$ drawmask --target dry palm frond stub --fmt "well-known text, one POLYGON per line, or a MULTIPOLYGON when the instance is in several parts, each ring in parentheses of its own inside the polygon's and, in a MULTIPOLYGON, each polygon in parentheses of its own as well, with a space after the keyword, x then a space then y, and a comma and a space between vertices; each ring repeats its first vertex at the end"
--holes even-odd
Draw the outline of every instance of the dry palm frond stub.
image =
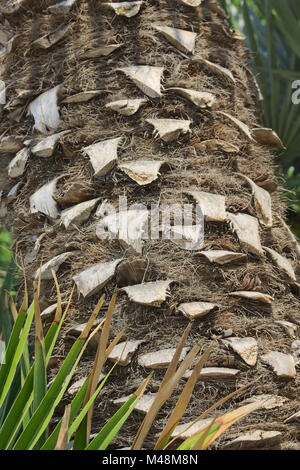
POLYGON ((284 273, 291 281, 296 281, 296 276, 290 260, 276 252, 276 251, 268 247, 263 247, 264 251, 269 255, 279 270, 280 271, 284 273))
POLYGON ((41 280, 48 280, 52 279, 52 272, 50 271, 55 270, 53 271, 57 272, 61 265, 65 262, 72 256, 76 256, 80 252, 76 251, 78 252, 72 251, 74 252, 67 252, 56 256, 46 263, 41 266, 36 272, 34 277, 37 279, 41 276, 41 280))
POLYGON ((77 287, 79 292, 85 297, 93 295, 97 293, 112 279, 115 274, 116 269, 118 264, 123 260, 121 259, 115 259, 117 260, 110 261, 103 263, 98 263, 86 269, 73 277, 73 279, 77 287))
POLYGON ((13 186, 9 191, 7 195, 6 200, 7 204, 9 204, 15 200, 18 194, 21 184, 21 182, 19 182, 13 186))
POLYGON ((48 11, 51 13, 55 14, 66 13, 70 11, 73 5, 75 5, 78 0, 63 0, 61 1, 48 7, 48 11))
POLYGON ((243 404, 255 403, 256 402, 263 402, 262 407, 262 409, 268 410, 282 407, 285 403, 289 401, 288 398, 282 396, 269 394, 263 394, 261 395, 255 395, 245 400, 243 400, 243 404))
POLYGON ((115 2, 103 3, 103 7, 106 7, 112 10, 117 15, 124 16, 128 18, 130 18, 137 15, 138 14, 143 3, 143 1, 134 1, 130 2, 128 1, 124 1, 122 2, 115 2))
POLYGON ((276 351, 272 351, 262 356, 261 357, 261 361, 265 363, 271 367, 274 371, 278 377, 288 379, 295 379, 296 375, 295 363, 292 355, 283 353, 276 351))
POLYGON ((193 197, 200 206, 202 207, 205 219, 208 222, 225 222, 227 217, 226 210, 225 201, 225 197, 220 195, 205 192, 201 191, 194 191, 186 190, 185 193, 193 197))
POLYGON ((218 308, 218 305, 207 302, 192 302, 190 303, 184 303, 178 306, 178 311, 182 313, 183 315, 192 320, 203 317, 207 315, 214 310, 218 308))
POLYGON ((194 53, 197 34, 191 31, 184 30, 170 27, 166 26, 154 25, 154 29, 160 33, 173 45, 183 53, 194 53))
POLYGON ((225 444, 225 449, 232 449, 243 450, 252 449, 265 448, 269 449, 271 447, 277 446, 280 444, 282 437, 282 433, 278 431, 253 430, 249 432, 241 435, 235 439, 225 444))
POLYGON ((118 362, 118 364, 122 366, 126 366, 129 365, 133 356, 138 349, 140 345, 145 341, 141 340, 137 340, 135 341, 131 340, 126 342, 122 342, 116 345, 111 352, 108 357, 108 359, 114 362, 118 362))
POLYGON ((219 265, 224 265, 237 262, 246 262, 247 260, 247 255, 243 253, 240 253, 223 250, 210 250, 206 251, 203 251, 198 254, 202 255, 208 259, 211 263, 215 263, 219 265))
POLYGON ((147 99, 121 99, 123 100, 119 100, 108 103, 105 107, 112 110, 117 112, 122 115, 127 116, 131 116, 137 113, 141 106, 145 105, 148 101, 147 99))
POLYGON ((258 220, 255 218, 247 214, 241 214, 243 213, 235 214, 227 213, 228 219, 232 224, 233 228, 236 233, 239 240, 242 248, 251 253, 258 256, 263 256, 263 251, 260 238, 258 220))
POLYGON ((223 116, 233 123, 246 138, 250 141, 254 140, 253 139, 251 132, 249 128, 246 124, 230 114, 224 112, 218 111, 217 115, 218 114, 223 116))
POLYGON ((258 292, 248 291, 250 292, 244 291, 238 291, 236 292, 232 292, 228 295, 232 296, 246 299, 254 302, 258 302, 266 304, 271 305, 274 299, 269 295, 258 292))
MULTIPOLYGON (((147 394, 142 396, 134 409, 135 411, 144 415, 147 414, 151 407, 155 399, 156 395, 154 394, 147 394)), ((127 402, 130 397, 130 394, 129 396, 125 396, 121 398, 117 399, 113 401, 114 404, 119 406, 122 405, 127 402)))
POLYGON ((92 91, 87 91, 78 93, 74 95, 72 95, 64 99, 61 103, 65 104, 84 103, 98 97, 104 93, 103 90, 90 90, 92 91))
POLYGON ((53 46, 62 39, 63 39, 65 35, 66 35, 70 28, 69 26, 64 26, 66 25, 62 24, 56 30, 41 37, 32 42, 32 46, 39 47, 43 49, 48 49, 53 46))
POLYGON ((261 144, 269 147, 273 147, 281 149, 285 149, 284 145, 280 138, 279 137, 276 132, 271 129, 267 128, 253 128, 251 131, 253 137, 257 142, 261 144))
POLYGON ((273 222, 272 221, 272 206, 271 197, 269 193, 264 189, 256 185, 251 179, 244 175, 239 175, 245 179, 250 186, 253 194, 256 212, 258 218, 261 224, 269 228, 272 227, 273 222))
POLYGON ((117 151, 119 146, 122 141, 122 137, 117 138, 99 142, 91 145, 82 149, 89 156, 94 172, 95 177, 105 176, 109 172, 110 172, 115 165, 118 159, 118 155, 117 151))
POLYGON ((30 104, 28 108, 28 114, 30 114, 34 117, 35 123, 34 128, 41 133, 45 133, 49 130, 55 131, 59 127, 60 123, 60 118, 58 106, 57 104, 59 91, 61 90, 61 85, 57 85, 57 86, 45 92, 39 96, 33 101, 30 104))
POLYGON ((276 323, 283 327, 288 333, 290 337, 294 339, 296 336, 298 330, 298 326, 295 324, 291 322, 283 320, 279 320, 274 322, 276 323))
POLYGON ((197 7, 201 5, 199 4, 201 4, 203 0, 176 0, 179 2, 183 4, 184 5, 192 7, 197 7))
POLYGON ((31 149, 31 152, 35 155, 39 157, 47 158, 52 156, 56 148, 62 137, 70 132, 71 131, 64 131, 59 133, 53 134, 43 139, 31 149))
POLYGON ((135 161, 123 162, 118 165, 118 168, 121 170, 137 183, 142 186, 150 184, 154 181, 159 177, 161 167, 166 163, 163 161, 137 160, 139 161, 135 161))
MULTIPOLYGON (((240 370, 236 369, 221 367, 203 367, 200 373, 198 380, 204 381, 225 380, 223 381, 230 380, 236 380, 241 372, 240 370)), ((193 371, 189 370, 184 374, 183 378, 187 379, 192 375, 193 371)))
POLYGON ((207 68, 213 72, 215 72, 228 80, 234 84, 236 83, 236 81, 234 77, 232 72, 224 67, 216 63, 211 62, 203 58, 198 58, 198 57, 194 60, 202 62, 207 68))
POLYGON ((66 229, 70 228, 74 225, 78 226, 85 222, 89 218, 92 211, 100 200, 100 198, 96 198, 88 201, 83 202, 73 207, 66 209, 61 212, 61 222, 66 229))
POLYGON ((30 156, 30 151, 29 149, 25 147, 24 149, 20 150, 10 163, 8 167, 8 174, 10 178, 16 178, 23 175, 28 160, 30 156))
POLYGON ((153 126, 155 130, 154 131, 154 137, 160 137, 164 142, 169 143, 178 139, 182 135, 190 132, 190 127, 192 122, 188 120, 170 119, 147 119, 146 122, 153 126))
POLYGON ((55 219, 59 216, 59 211, 57 203, 54 199, 54 195, 56 188, 58 178, 54 178, 53 180, 48 183, 44 185, 39 189, 31 196, 29 201, 30 203, 30 213, 32 214, 36 213, 40 213, 44 214, 49 217, 55 219))
POLYGON ((148 66, 144 66, 131 66, 115 69, 118 71, 122 72, 136 84, 141 91, 151 98, 158 98, 162 96, 161 87, 161 83, 163 72, 164 71, 163 67, 148 66))
POLYGON ((244 338, 233 337, 227 339, 222 340, 223 344, 232 349, 235 353, 239 355, 247 365, 254 367, 256 364, 258 356, 258 347, 257 342, 254 338, 250 337, 244 338))
MULTIPOLYGON (((138 362, 141 367, 153 369, 163 369, 168 367, 172 360, 175 353, 176 349, 170 348, 144 354, 138 356, 138 362)), ((184 359, 190 348, 183 348, 180 356, 180 360, 184 359)))
POLYGON ((137 303, 141 305, 156 307, 160 307, 161 305, 166 299, 168 295, 169 286, 174 281, 170 280, 164 281, 146 282, 142 284, 125 287, 121 289, 128 295, 130 301, 137 303))
POLYGON ((19 151, 24 147, 23 140, 21 137, 17 136, 1 136, 0 139, 0 155, 3 154, 13 154, 19 151))
POLYGON ((181 96, 182 96, 195 105, 201 109, 204 108, 212 108, 216 101, 216 98, 212 93, 208 92, 202 92, 190 89, 181 88, 177 87, 171 87, 166 90, 166 91, 170 91, 181 96))

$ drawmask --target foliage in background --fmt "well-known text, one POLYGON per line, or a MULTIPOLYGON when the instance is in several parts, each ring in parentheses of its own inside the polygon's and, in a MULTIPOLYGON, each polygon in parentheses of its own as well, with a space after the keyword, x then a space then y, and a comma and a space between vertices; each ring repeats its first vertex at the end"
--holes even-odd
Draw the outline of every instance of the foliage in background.
MULTIPOLYGON (((54 271, 52 271, 57 291, 57 307, 54 319, 45 336, 43 330, 39 304, 40 281, 35 287, 32 305, 28 306, 27 288, 22 305, 18 312, 12 297, 10 303, 12 323, 6 349, 6 362, 0 366, 0 450, 60 450, 70 448, 77 450, 105 450, 113 441, 143 395, 152 376, 152 372, 121 408, 111 417, 97 434, 91 438, 91 426, 93 414, 93 404, 118 362, 114 364, 99 384, 99 377, 109 354, 122 337, 123 330, 109 343, 110 327, 116 300, 116 292, 112 297, 105 317, 97 327, 91 332, 94 323, 104 303, 104 294, 100 299, 80 336, 73 344, 54 379, 48 384, 47 377, 47 367, 72 299, 72 292, 66 309, 62 313, 60 290, 54 271), (69 405, 65 409, 64 415, 54 429, 50 429, 50 423, 57 410, 71 381, 76 368, 90 341, 97 333, 99 337, 98 346, 92 371, 69 405), (31 351, 30 346, 31 338, 30 334, 33 323, 35 333, 31 351)), ((185 330, 151 407, 138 430, 132 448, 137 450, 141 449, 159 411, 170 397, 185 373, 196 360, 196 364, 181 393, 179 398, 156 443, 155 449, 163 450, 174 444, 175 439, 171 439, 172 433, 181 420, 191 399, 194 388, 202 368, 210 353, 211 347, 198 356, 203 344, 203 339, 192 348, 181 363, 180 359, 191 325, 185 330)), ((181 450, 204 450, 237 421, 261 407, 263 403, 259 402, 241 407, 215 419, 190 438, 175 447, 181 450)), ((245 387, 220 400, 198 418, 196 422, 210 414, 228 400, 242 391, 245 387)))
POLYGON ((300 78, 300 0, 218 0, 227 12, 234 27, 240 29, 245 35, 247 39, 247 44, 252 54, 252 66, 264 97, 263 105, 264 119, 264 125, 275 130, 283 141, 287 149, 278 156, 287 184, 286 200, 291 211, 291 222, 298 235, 300 235, 300 105, 292 103, 292 95, 296 91, 292 84, 300 78))
POLYGON ((11 251, 11 244, 12 242, 10 234, 0 226, 0 339, 7 341, 10 335, 12 324, 12 320, 8 304, 8 295, 15 296, 14 288, 17 278, 17 270, 11 251))

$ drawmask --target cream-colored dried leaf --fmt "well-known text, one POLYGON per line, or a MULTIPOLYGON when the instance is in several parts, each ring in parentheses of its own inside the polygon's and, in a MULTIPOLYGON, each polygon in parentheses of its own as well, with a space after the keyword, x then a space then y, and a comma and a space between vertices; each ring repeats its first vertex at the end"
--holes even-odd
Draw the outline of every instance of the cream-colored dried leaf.
POLYGON ((34 277, 36 279, 38 279, 41 273, 41 280, 49 280, 53 279, 52 275, 51 270, 53 270, 57 272, 62 264, 69 258, 79 252, 67 252, 54 257, 46 263, 36 270, 34 277))
POLYGON ((128 295, 130 301, 143 305, 156 307, 160 307, 162 303, 167 299, 169 287, 172 282, 170 279, 165 281, 161 281, 147 282, 142 284, 125 287, 121 289, 128 295))
POLYGON ((250 215, 241 213, 235 214, 227 213, 228 217, 237 235, 241 245, 245 250, 249 252, 258 256, 263 256, 263 250, 261 244, 259 232, 259 227, 258 220, 250 215))
POLYGON ((223 196, 205 192, 201 191, 191 191, 189 190, 184 192, 193 197, 196 201, 202 208, 204 215, 206 221, 211 222, 222 222, 226 221, 227 216, 226 212, 225 197, 223 196))
POLYGON ((8 169, 8 176, 11 178, 16 178, 23 175, 24 173, 27 162, 30 155, 30 151, 29 149, 25 147, 17 153, 15 157, 13 158, 9 164, 8 169))
POLYGON ((184 303, 179 305, 178 307, 178 311, 191 320, 200 318, 205 316, 217 308, 218 308, 218 305, 212 303, 206 302, 191 302, 189 303, 184 303))
POLYGON ((146 123, 147 122, 155 128, 154 133, 155 137, 159 136, 164 142, 168 143, 178 139, 180 135, 190 132, 190 126, 192 122, 188 120, 170 119, 146 119, 146 123))
POLYGON ((122 259, 118 259, 113 261, 101 263, 98 263, 86 269, 73 277, 73 279, 79 291, 84 297, 88 297, 97 293, 111 280, 115 273, 117 265, 122 261, 122 259))
POLYGON ((271 147, 271 148, 275 147, 276 148, 285 149, 285 147, 282 141, 279 137, 275 131, 269 128, 255 128, 251 130, 252 135, 256 142, 257 142, 265 146, 271 147))
POLYGON ((258 302, 271 305, 274 299, 269 295, 254 291, 238 291, 236 292, 232 292, 228 295, 246 299, 251 301, 258 302))
POLYGON ((272 203, 270 194, 266 190, 259 186, 254 183, 251 179, 244 175, 241 175, 248 183, 251 187, 254 198, 255 207, 257 216, 261 224, 269 228, 272 227, 273 222, 272 219, 272 203))
POLYGON ((118 68, 117 71, 121 71, 137 85, 139 89, 143 91, 145 94, 151 98, 158 98, 162 96, 161 89, 161 83, 163 72, 164 71, 163 67, 147 66, 129 66, 127 67, 118 68))
POLYGON ((83 151, 89 156, 92 166, 94 170, 94 176, 101 177, 99 176, 104 176, 109 172, 110 172, 115 165, 117 161, 118 157, 117 151, 119 146, 122 141, 122 137, 118 137, 118 138, 102 141, 84 148, 83 147, 83 151))
POLYGON ((164 162, 160 161, 139 160, 137 161, 123 162, 118 165, 119 169, 123 171, 124 173, 141 186, 150 184, 158 178, 160 169, 164 162))
POLYGON ((190 89, 187 89, 175 87, 172 87, 167 89, 167 91, 171 91, 182 96, 188 100, 201 109, 210 108, 214 105, 216 101, 216 96, 209 92, 202 92, 190 89))
POLYGON ((122 100, 114 101, 107 104, 105 107, 117 112, 122 115, 126 116, 130 116, 135 114, 140 108, 142 106, 148 102, 148 100, 146 99, 124 99, 122 100))
POLYGON ((135 16, 139 13, 141 6, 143 3, 143 1, 133 1, 131 2, 125 1, 121 2, 109 3, 103 3, 103 6, 105 6, 113 10, 116 15, 124 16, 128 18, 134 17, 135 16))
POLYGON ((292 355, 283 353, 276 351, 272 351, 266 354, 261 357, 261 361, 266 364, 270 366, 278 377, 283 378, 290 379, 296 377, 296 372, 294 360, 292 355))
POLYGON ((232 337, 221 341, 228 347, 229 347, 243 359, 245 363, 252 367, 256 365, 258 354, 258 348, 257 341, 253 337, 240 338, 236 337, 232 337))
POLYGON ((89 218, 92 211, 100 199, 101 198, 96 198, 91 200, 80 203, 73 207, 66 209, 61 212, 61 222, 66 229, 70 228, 75 225, 79 226, 83 223, 89 218))
POLYGON ((184 53, 194 53, 197 34, 191 31, 165 26, 158 25, 154 25, 154 29, 161 33, 167 40, 179 50, 184 53))
POLYGON ((286 258, 278 253, 274 250, 270 248, 264 246, 264 250, 268 253, 275 264, 279 270, 284 272, 290 280, 295 281, 297 280, 296 277, 294 270, 290 261, 286 258))
MULTIPOLYGON (((176 348, 170 348, 144 354, 138 357, 138 364, 142 367, 153 369, 163 369, 168 367, 171 362, 176 351, 176 348)), ((181 362, 184 359, 190 348, 185 347, 187 348, 183 348, 180 358, 181 362)))
POLYGON ((55 219, 59 216, 59 212, 57 204, 53 197, 55 192, 58 178, 56 178, 44 185, 39 189, 31 196, 29 201, 30 205, 30 213, 32 214, 40 212, 54 219, 55 219))
POLYGON ((231 121, 241 132, 244 136, 246 136, 248 140, 253 141, 253 138, 250 131, 249 127, 244 123, 235 117, 227 113, 219 111, 218 114, 219 114, 225 117, 231 121))
POLYGON ((209 251, 202 251, 200 254, 206 257, 211 263, 215 263, 221 265, 225 265, 234 262, 246 262, 247 260, 247 255, 243 253, 239 253, 223 250, 211 250, 209 251))
POLYGON ((61 88, 61 85, 59 85, 45 92, 39 96, 33 101, 30 104, 28 108, 28 114, 30 114, 34 117, 35 123, 34 128, 41 133, 45 133, 49 130, 55 130, 60 126, 60 121, 59 110, 57 104, 58 94, 61 88))

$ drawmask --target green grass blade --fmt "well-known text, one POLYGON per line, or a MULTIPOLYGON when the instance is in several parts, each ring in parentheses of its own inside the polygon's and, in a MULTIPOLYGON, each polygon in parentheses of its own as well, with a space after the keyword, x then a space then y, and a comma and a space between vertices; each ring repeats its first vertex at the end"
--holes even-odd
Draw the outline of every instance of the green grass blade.
MULTIPOLYGON (((28 411, 31 405, 33 398, 33 382, 34 366, 32 366, 20 392, 12 406, 0 430, 0 449, 4 449, 9 446, 22 425, 22 421, 26 415, 24 411, 28 411)), ((45 343, 46 363, 47 365, 50 359, 65 317, 67 314, 72 294, 71 294, 69 302, 59 323, 53 322, 48 331, 45 338, 45 343)))
POLYGON ((9 390, 17 369, 17 367, 22 356, 32 322, 34 313, 34 309, 32 304, 29 310, 23 329, 18 342, 14 343, 15 351, 12 360, 3 365, 0 372, 4 371, 3 375, 6 377, 4 382, 1 388, 0 403, 0 407, 2 406, 9 390))
MULTIPOLYGON (((83 385, 77 393, 71 403, 70 414, 70 423, 72 423, 79 412, 83 404, 88 385, 88 377, 83 385)), ((41 450, 54 450, 59 434, 60 428, 62 424, 62 419, 61 419, 49 437, 46 441, 41 448, 41 450)))
POLYGON ((206 434, 207 434, 204 441, 204 445, 211 440, 211 439, 215 433, 219 430, 220 426, 218 423, 212 423, 205 427, 205 429, 204 429, 194 436, 185 440, 177 449, 178 450, 187 451, 192 450, 199 440, 206 434))
POLYGON ((119 431, 134 409, 139 400, 135 395, 132 395, 122 407, 114 414, 97 435, 90 443, 86 448, 86 450, 105 450, 112 441, 119 431))
POLYGON ((50 387, 37 409, 34 413, 27 426, 23 431, 14 447, 15 450, 28 450, 33 447, 48 425, 53 414, 56 405, 59 401, 60 396, 63 396, 64 391, 65 391, 72 376, 70 373, 73 372, 73 366, 76 365, 81 357, 81 353, 84 345, 84 340, 79 339, 75 342, 60 369, 53 383, 50 387))

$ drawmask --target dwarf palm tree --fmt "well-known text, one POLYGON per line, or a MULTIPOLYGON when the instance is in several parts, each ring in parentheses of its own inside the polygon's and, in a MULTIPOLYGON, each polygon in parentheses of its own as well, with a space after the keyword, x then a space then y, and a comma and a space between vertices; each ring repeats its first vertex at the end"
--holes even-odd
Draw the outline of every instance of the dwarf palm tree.
MULTIPOLYGON (((44 305, 50 307, 55 295, 48 282, 53 267, 65 292, 76 283, 79 296, 71 316, 72 334, 78 334, 100 291, 110 294, 116 282, 119 288, 118 314, 112 329, 113 334, 125 327, 128 341, 125 358, 113 376, 110 398, 119 400, 125 393, 129 373, 132 380, 146 375, 149 369, 155 369, 155 377, 169 363, 176 345, 188 321, 193 321, 188 347, 205 338, 206 343, 217 340, 185 419, 191 421, 210 406, 215 398, 239 384, 252 383, 247 392, 250 402, 265 394, 272 400, 264 413, 250 418, 253 430, 259 430, 263 415, 265 432, 271 425, 273 434, 256 433, 255 442, 278 444, 284 430, 293 435, 293 424, 283 424, 295 402, 297 380, 292 344, 299 322, 298 286, 295 271, 300 249, 284 221, 285 212, 275 180, 270 150, 284 145, 272 130, 261 127, 257 103, 259 92, 255 78, 250 72, 242 36, 229 28, 223 11, 215 1, 187 0, 161 0, 109 2, 92 0, 36 1, 15 0, 1 2, 2 22, 1 40, 3 47, 1 54, 2 93, 7 95, 2 109, 0 153, 2 161, 9 164, 3 188, 2 211, 15 234, 17 251, 23 256, 27 274, 31 279, 38 276, 40 263, 44 305), (190 226, 172 225, 170 239, 161 236, 165 228, 158 217, 156 221, 160 227, 158 239, 136 240, 126 234, 116 235, 116 220, 120 219, 119 196, 127 196, 127 204, 142 204, 144 208, 132 208, 125 214, 131 228, 144 224, 151 206, 177 204, 177 211, 185 203, 200 203, 205 218, 204 241, 200 246, 190 226), (207 382, 206 393, 202 393, 203 381, 207 382)), ((96 415, 101 421, 108 410, 96 409, 96 415)), ((57 356, 63 356, 66 342, 57 356)))

